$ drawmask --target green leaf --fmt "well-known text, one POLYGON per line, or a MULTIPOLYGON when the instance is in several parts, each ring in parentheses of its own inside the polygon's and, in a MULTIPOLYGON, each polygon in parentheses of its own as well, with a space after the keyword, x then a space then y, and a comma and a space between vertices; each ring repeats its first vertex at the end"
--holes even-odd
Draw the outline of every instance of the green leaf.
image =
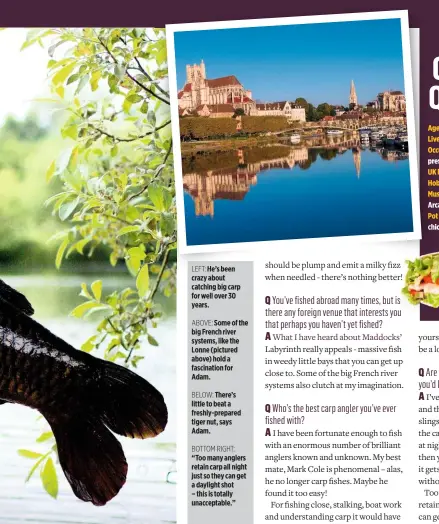
POLYGON ((59 85, 63 83, 76 67, 76 62, 74 62, 67 65, 62 68, 53 76, 52 81, 54 85, 59 85))
POLYGON ((110 259, 110 263, 114 268, 117 264, 118 260, 118 253, 113 251, 110 255, 109 261, 110 259))
POLYGON ((96 91, 98 88, 99 80, 100 80, 102 75, 100 70, 96 70, 98 71, 94 71, 91 76, 90 83, 92 91, 96 91))
POLYGON ((86 238, 82 239, 71 246, 71 249, 76 249, 76 251, 82 255, 84 254, 83 251, 84 247, 92 240, 89 238, 86 238))
POLYGON ((124 66, 120 64, 115 65, 114 74, 119 80, 122 80, 124 78, 126 71, 124 66))
POLYGON ((156 56, 157 64, 159 65, 163 64, 166 61, 167 57, 167 52, 166 47, 162 47, 156 56))
POLYGON ((78 305, 78 306, 69 314, 77 318, 82 318, 84 315, 86 313, 93 309, 97 308, 101 308, 102 306, 100 303, 93 300, 82 303, 82 304, 78 305))
POLYGON ((73 124, 67 126, 62 129, 62 134, 63 138, 68 137, 74 139, 72 140, 76 140, 78 136, 78 129, 77 125, 73 124))
POLYGON ((93 336, 89 338, 86 342, 82 344, 81 349, 83 351, 88 353, 92 351, 95 347, 95 342, 98 336, 94 335, 93 336))
POLYGON ((85 86, 88 83, 89 79, 89 74, 82 76, 78 84, 77 88, 75 92, 75 95, 79 94, 79 93, 85 86))
POLYGON ((66 85, 69 85, 77 81, 79 77, 79 74, 72 74, 67 80, 66 85))
POLYGON ((58 270, 61 266, 64 254, 68 246, 69 242, 69 240, 67 236, 60 245, 57 252, 55 262, 56 267, 58 270))
POLYGON ((139 231, 141 229, 139 225, 134 225, 132 226, 126 226, 120 229, 117 235, 119 237, 130 233, 139 231))
POLYGON ((56 165, 55 161, 52 161, 46 173, 46 182, 50 182, 54 174, 56 169, 56 165))
POLYGON ((25 482, 28 482, 35 472, 40 465, 43 461, 45 459, 46 455, 44 455, 38 460, 37 460, 30 470, 25 480, 25 482))
POLYGON ((131 363, 133 366, 133 367, 137 368, 137 366, 138 362, 139 362, 145 358, 146 357, 140 356, 135 356, 131 358, 131 363))
POLYGON ((76 208, 80 200, 78 196, 76 199, 74 199, 62 204, 59 209, 59 216, 62 221, 66 220, 73 212, 76 208))
POLYGON ((59 97, 63 99, 64 97, 65 90, 63 86, 62 85, 55 88, 56 95, 57 93, 59 97))
POLYGON ((56 470, 53 461, 51 457, 49 457, 46 462, 40 473, 41 478, 44 488, 49 495, 56 499, 58 494, 58 480, 56 470))
POLYGON ((144 297, 147 293, 149 290, 149 268, 147 264, 144 264, 139 271, 139 272, 136 279, 136 286, 138 290, 139 294, 139 296, 144 297))
POLYGON ((151 201, 157 209, 157 210, 162 211, 164 210, 164 205, 163 188, 157 185, 157 184, 153 184, 149 186, 148 191, 148 195, 151 201))
POLYGON ((39 453, 24 449, 19 449, 18 452, 19 455, 26 458, 35 459, 39 458, 43 456, 41 453, 39 453))
POLYGON ((53 57, 55 51, 57 47, 65 43, 67 41, 63 40, 60 40, 55 43, 56 44, 51 45, 48 49, 48 53, 50 57, 53 57))
POLYGON ((102 281, 100 280, 96 280, 98 281, 94 281, 91 285, 91 288, 95 298, 98 302, 101 300, 102 290, 102 281))
POLYGON ((153 346, 157 346, 159 345, 156 339, 149 334, 148 335, 147 339, 149 343, 149 344, 153 346))
POLYGON ((47 432, 43 432, 36 440, 36 442, 41 443, 46 441, 53 437, 53 432, 49 431, 47 432))
POLYGON ((131 103, 131 104, 136 103, 143 101, 143 97, 137 94, 132 94, 126 97, 126 99, 127 101, 131 103))
POLYGON ((156 115, 154 111, 149 111, 147 115, 147 119, 150 124, 151 124, 154 128, 156 124, 156 115))
POLYGON ((84 283, 81 284, 81 289, 80 296, 84 296, 86 298, 92 299, 92 295, 89 292, 86 284, 84 283))

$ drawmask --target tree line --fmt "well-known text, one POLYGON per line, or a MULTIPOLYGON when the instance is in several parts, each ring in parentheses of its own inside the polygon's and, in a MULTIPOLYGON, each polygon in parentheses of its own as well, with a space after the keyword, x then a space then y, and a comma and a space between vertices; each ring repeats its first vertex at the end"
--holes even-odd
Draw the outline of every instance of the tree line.
POLYGON ((249 135, 261 133, 284 131, 295 126, 290 124, 286 117, 278 116, 268 116, 264 117, 254 116, 243 116, 241 120, 242 128, 239 132, 237 129, 237 120, 232 118, 207 118, 187 117, 180 120, 180 136, 183 141, 193 140, 216 139, 231 137, 237 135, 249 135))

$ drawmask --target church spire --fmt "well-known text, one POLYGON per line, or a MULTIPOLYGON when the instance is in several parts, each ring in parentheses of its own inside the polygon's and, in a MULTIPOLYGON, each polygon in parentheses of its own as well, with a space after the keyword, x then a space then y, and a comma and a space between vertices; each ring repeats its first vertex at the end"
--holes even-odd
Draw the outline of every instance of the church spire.
POLYGON ((354 107, 357 107, 358 105, 358 101, 355 87, 354 82, 355 81, 351 80, 350 94, 349 101, 349 105, 354 105, 354 107))

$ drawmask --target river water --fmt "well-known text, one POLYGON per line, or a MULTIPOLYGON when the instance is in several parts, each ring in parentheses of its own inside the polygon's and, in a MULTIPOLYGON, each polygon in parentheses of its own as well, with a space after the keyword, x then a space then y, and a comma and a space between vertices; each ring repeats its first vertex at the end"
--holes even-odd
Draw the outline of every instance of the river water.
POLYGON ((221 152, 209 153, 205 152, 183 157, 183 175, 187 245, 200 245, 260 241, 409 232, 413 230, 409 164, 407 153, 370 146, 363 147, 358 140, 343 138, 340 143, 326 142, 292 145, 280 144, 221 152))
MULTIPOLYGON (((144 351, 145 359, 139 363, 138 372, 153 383, 164 394, 169 410, 169 421, 166 431, 155 439, 144 441, 118 437, 123 446, 129 466, 127 482, 116 498, 103 507, 96 507, 78 500, 72 493, 70 487, 58 468, 60 485, 58 500, 54 500, 44 492, 39 476, 35 475, 28 483, 23 482, 33 462, 18 455, 16 450, 21 448, 46 452, 45 443, 38 444, 34 442, 45 426, 43 421, 37 421, 37 412, 21 406, 7 404, 0 407, 0 522, 11 524, 19 523, 48 524, 106 524, 117 523, 140 524, 176 522, 175 495, 176 483, 176 425, 175 300, 163 300, 164 318, 153 334, 159 343, 158 347, 147 346, 144 351)), ((67 314, 83 300, 78 295, 80 282, 93 282, 93 277, 70 276, 5 276, 1 278, 24 293, 35 307, 35 319, 78 348, 94 331, 95 322, 74 319, 67 314)), ((103 276, 104 291, 125 287, 133 284, 116 276, 103 276)))

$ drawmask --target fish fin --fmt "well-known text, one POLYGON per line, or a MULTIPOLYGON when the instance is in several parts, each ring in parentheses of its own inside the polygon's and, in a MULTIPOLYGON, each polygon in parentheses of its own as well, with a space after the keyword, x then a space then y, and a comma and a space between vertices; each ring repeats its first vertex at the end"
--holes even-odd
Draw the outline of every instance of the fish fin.
POLYGON ((34 314, 34 310, 32 306, 25 296, 4 282, 5 281, 0 280, 0 298, 13 306, 17 309, 30 316, 34 314))
POLYGON ((103 506, 117 494, 125 483, 128 467, 122 447, 114 435, 99 421, 86 416, 79 417, 68 421, 62 418, 47 417, 53 431, 56 440, 59 462, 70 485, 75 495, 80 499, 98 506, 103 506))
POLYGON ((113 432, 127 437, 144 439, 156 436, 165 429, 168 418, 167 406, 161 393, 147 381, 135 373, 117 364, 106 361, 102 361, 101 377, 97 384, 98 390, 92 401, 99 403, 95 407, 99 410, 96 414, 113 432))

